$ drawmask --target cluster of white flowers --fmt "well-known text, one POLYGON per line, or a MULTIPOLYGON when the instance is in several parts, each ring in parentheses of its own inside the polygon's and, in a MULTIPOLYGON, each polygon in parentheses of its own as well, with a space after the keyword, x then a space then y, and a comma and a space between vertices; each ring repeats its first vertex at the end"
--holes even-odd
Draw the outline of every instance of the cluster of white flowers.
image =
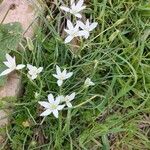
MULTIPOLYGON (((69 29, 64 29, 64 30, 68 35, 69 36, 65 39, 65 43, 69 43, 73 38, 78 37, 84 37, 86 40, 89 36, 91 31, 97 27, 98 23, 96 22, 90 23, 89 19, 88 18, 85 24, 81 21, 79 20, 77 21, 75 27, 73 24, 70 20, 67 20, 67 28, 69 29)), ((86 8, 86 6, 83 6, 84 1, 83 0, 79 0, 76 4, 74 0, 71 0, 70 4, 70 8, 65 6, 61 6, 60 9, 66 12, 68 12, 75 16, 76 17, 80 19, 82 18, 82 16, 80 12, 86 8)))
POLYGON ((65 105, 69 107, 70 109, 72 106, 71 102, 75 97, 75 93, 70 94, 72 95, 62 96, 64 95, 58 96, 55 98, 54 97, 52 94, 49 94, 48 97, 48 102, 44 101, 39 102, 39 104, 45 108, 45 111, 39 116, 46 116, 52 113, 53 113, 53 114, 57 119, 58 117, 58 111, 63 109, 65 106, 65 105))
MULTIPOLYGON (((25 68, 26 65, 22 64, 16 65, 16 58, 14 57, 12 57, 8 54, 6 54, 6 59, 7 61, 2 62, 9 68, 5 70, 0 74, 0 76, 3 76, 9 74, 14 71, 16 70, 20 70, 24 68, 25 68)), ((43 67, 38 68, 29 64, 27 64, 27 68, 29 69, 28 74, 27 76, 32 80, 36 79, 39 73, 41 73, 43 69, 43 67)))
MULTIPOLYGON (((69 108, 73 107, 72 106, 71 101, 74 100, 76 94, 73 92, 72 94, 64 96, 65 95, 58 95, 56 98, 51 94, 48 95, 48 102, 44 101, 39 102, 39 104, 45 108, 45 111, 40 115, 42 116, 46 116, 52 113, 57 119, 58 117, 58 111, 63 109, 66 105, 69 108)), ((9 68, 5 70, 0 74, 1 77, 8 74, 16 70, 24 69, 23 68, 27 65, 21 64, 18 65, 17 66, 15 57, 12 57, 8 54, 6 54, 6 61, 2 62, 9 68)), ((73 74, 73 72, 68 72, 68 74, 66 69, 65 68, 62 72, 60 68, 60 67, 56 65, 56 74, 53 74, 53 76, 57 79, 57 83, 59 87, 63 85, 64 80, 69 79, 73 74)), ((43 71, 43 67, 36 68, 38 67, 27 64, 28 72, 27 76, 28 76, 29 79, 34 80, 38 77, 39 74, 43 71)), ((84 83, 84 87, 87 88, 90 86, 96 85, 90 80, 92 79, 88 78, 87 78, 84 83)))
MULTIPOLYGON (((66 106, 71 109, 72 105, 71 101, 75 99, 76 94, 74 91, 72 94, 64 96, 65 95, 58 95, 55 99, 53 95, 54 94, 49 94, 48 97, 48 102, 46 101, 40 101, 39 104, 45 109, 43 113, 39 116, 46 116, 51 114, 52 113, 57 119, 58 117, 58 111, 63 109, 66 106)), ((86 39, 89 37, 90 33, 98 24, 97 22, 91 23, 90 22, 88 18, 85 24, 80 20, 78 20, 77 19, 75 27, 73 24, 70 20, 67 20, 67 28, 69 29, 64 29, 64 30, 68 35, 69 36, 65 39, 65 43, 66 43, 70 42, 73 38, 78 37, 83 37, 86 39)), ((23 64, 16 65, 16 58, 11 56, 8 54, 6 54, 6 61, 3 62, 8 68, 1 73, 0 76, 3 76, 8 74, 16 70, 20 70, 24 68, 25 68, 26 65, 28 70, 27 77, 31 80, 35 80, 43 70, 43 67, 41 67, 37 68, 37 67, 30 64, 25 65, 23 64)), ((61 9, 72 14, 76 17, 80 19, 82 18, 81 11, 85 9, 86 7, 87 6, 83 6, 84 1, 83 0, 79 0, 76 4, 74 0, 71 0, 70 5, 70 9, 69 7, 61 6, 60 9, 61 9)), ((73 74, 73 72, 67 72, 67 70, 65 68, 62 72, 60 68, 60 67, 56 65, 56 74, 53 74, 53 78, 54 76, 57 80, 57 84, 60 88, 61 87, 64 81, 70 78, 73 74)), ((84 83, 84 88, 88 88, 89 86, 93 86, 95 85, 91 80, 90 78, 87 78, 84 83)), ((38 97, 38 96, 37 92, 35 96, 38 97)))

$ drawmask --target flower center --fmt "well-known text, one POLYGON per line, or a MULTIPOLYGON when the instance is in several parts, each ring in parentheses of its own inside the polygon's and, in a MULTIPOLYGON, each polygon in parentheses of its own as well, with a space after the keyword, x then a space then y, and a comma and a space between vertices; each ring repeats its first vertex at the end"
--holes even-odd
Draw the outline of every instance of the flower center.
POLYGON ((78 36, 78 32, 73 32, 72 35, 74 37, 78 36))
POLYGON ((60 80, 64 80, 65 78, 62 74, 60 77, 60 80))
POLYGON ((73 8, 71 13, 73 14, 77 14, 78 12, 78 10, 74 9, 73 8))
POLYGON ((52 104, 51 107, 52 110, 54 110, 58 107, 54 104, 52 104))

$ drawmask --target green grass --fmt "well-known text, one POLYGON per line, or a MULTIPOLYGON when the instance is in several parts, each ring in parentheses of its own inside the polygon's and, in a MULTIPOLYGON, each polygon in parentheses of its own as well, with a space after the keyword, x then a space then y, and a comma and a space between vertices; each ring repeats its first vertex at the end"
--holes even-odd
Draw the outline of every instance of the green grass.
POLYGON ((35 38, 33 40, 34 50, 30 51, 29 46, 24 45, 25 52, 18 52, 22 55, 24 63, 29 63, 38 66, 44 66, 44 71, 36 81, 32 82, 23 74, 24 96, 17 100, 17 102, 9 104, 14 110, 10 117, 12 122, 7 129, 7 139, 5 143, 2 147, 3 148, 7 145, 8 149, 17 150, 108 150, 146 150, 150 149, 150 113, 150 37, 150 22, 149 18, 150 8, 147 0, 92 0, 86 2, 87 8, 84 12, 88 18, 92 18, 100 24, 90 36, 89 40, 82 40, 77 48, 64 44, 60 36, 62 32, 60 26, 64 20, 64 14, 59 13, 58 3, 53 9, 47 6, 47 15, 49 15, 49 21, 44 15, 40 14, 41 26, 37 29, 35 38), (74 92, 78 93, 73 103, 74 108, 60 112, 58 120, 51 115, 42 120, 43 118, 39 116, 42 111, 38 103, 38 101, 47 99, 47 94, 52 93, 56 96, 61 93, 65 95, 74 92), (62 89, 59 89, 56 83, 56 79, 52 75, 55 71, 55 64, 74 72, 73 77, 66 81, 62 89), (84 80, 89 76, 95 82, 95 86, 83 89, 84 80), (39 95, 35 96, 36 91, 39 95))

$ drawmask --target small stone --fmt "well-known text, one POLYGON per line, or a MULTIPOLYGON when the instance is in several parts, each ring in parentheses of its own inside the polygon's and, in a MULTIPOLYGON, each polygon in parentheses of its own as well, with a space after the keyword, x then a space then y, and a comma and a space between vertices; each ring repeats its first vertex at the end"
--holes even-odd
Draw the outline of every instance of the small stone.
MULTIPOLYGON (((36 19, 37 16, 36 15, 38 10, 37 7, 35 7, 39 5, 34 6, 36 5, 34 3, 34 5, 27 0, 4 0, 0 5, 0 22, 2 21, 8 11, 8 13, 6 17, 3 22, 3 24, 9 23, 12 22, 20 22, 23 28, 25 33, 24 36, 27 37, 32 37, 34 34, 34 29, 36 25, 37 22, 36 19)), ((36 0, 34 0, 36 3, 37 3, 36 0)))

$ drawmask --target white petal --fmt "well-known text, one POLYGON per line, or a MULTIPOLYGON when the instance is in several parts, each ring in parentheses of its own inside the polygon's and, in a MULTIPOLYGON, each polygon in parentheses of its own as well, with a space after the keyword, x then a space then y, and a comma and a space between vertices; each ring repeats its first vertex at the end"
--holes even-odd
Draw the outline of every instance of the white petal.
POLYGON ((89 39, 88 38, 90 35, 88 31, 87 34, 84 35, 85 39, 89 39))
POLYGON ((61 86, 63 84, 63 80, 58 80, 57 82, 58 86, 61 86))
POLYGON ((73 12, 76 8, 75 2, 74 1, 71 5, 70 13, 71 12, 73 12))
POLYGON ((54 102, 54 96, 51 94, 49 94, 48 97, 48 101, 53 104, 54 102))
POLYGON ((78 8, 78 12, 79 12, 87 7, 85 6, 81 6, 83 7, 78 8))
POLYGON ((50 108, 50 104, 48 102, 42 101, 37 103, 41 104, 40 105, 46 108, 50 108))
POLYGON ((10 62, 14 62, 14 60, 15 56, 14 58, 12 57, 7 53, 6 56, 7 61, 10 62))
POLYGON ((8 69, 7 69, 1 73, 0 76, 3 76, 8 74, 14 70, 8 69))
POLYGON ((54 74, 53 75, 54 77, 58 79, 60 77, 58 75, 54 74))
POLYGON ((38 73, 41 73, 43 71, 43 67, 39 67, 38 69, 38 73))
POLYGON ((73 30, 74 27, 71 21, 69 20, 67 20, 67 26, 69 30, 73 30))
POLYGON ((65 43, 69 43, 74 37, 73 36, 69 36, 65 39, 65 43))
POLYGON ((74 2, 74 0, 71 0, 70 3, 71 6, 74 2))
POLYGON ((56 101, 59 101, 60 103, 64 101, 64 97, 65 96, 61 95, 56 97, 56 101))
POLYGON ((31 81, 32 80, 36 79, 38 75, 36 74, 32 74, 34 75, 31 75, 30 79, 31 77, 31 81))
POLYGON ((91 31, 95 28, 96 28, 98 24, 99 23, 95 22, 91 24, 90 27, 90 31, 91 31))
POLYGON ((60 101, 60 99, 61 98, 57 97, 54 102, 55 105, 59 105, 60 101))
POLYGON ((65 68, 62 73, 62 76, 66 76, 67 72, 65 68))
POLYGON ((12 57, 8 54, 6 54, 6 58, 7 60, 11 65, 12 66, 16 66, 16 62, 15 57, 12 57))
POLYGON ((12 64, 8 63, 10 62, 4 61, 6 62, 2 62, 9 68, 11 68, 12 64))
POLYGON ((58 117, 58 110, 53 110, 53 114, 57 119, 58 117))
POLYGON ((79 25, 77 23, 76 26, 74 28, 74 32, 78 32, 79 30, 79 25))
POLYGON ((92 79, 88 78, 84 81, 86 82, 84 83, 86 87, 93 86, 96 84, 90 80, 92 79))
POLYGON ((61 70, 59 66, 56 65, 56 71, 57 75, 60 75, 61 74, 61 70))
POLYGON ((63 6, 61 6, 60 9, 65 10, 63 11, 69 12, 70 10, 70 8, 63 6))
POLYGON ((87 19, 86 24, 87 27, 91 26, 90 25, 89 19, 87 19))
POLYGON ((91 83, 90 81, 90 85, 93 86, 96 84, 92 82, 91 83))
POLYGON ((16 66, 16 70, 19 70, 24 68, 26 66, 22 64, 20 64, 16 66))
POLYGON ((64 105, 59 105, 57 108, 57 110, 61 110, 66 106, 64 105))
POLYGON ((82 18, 82 15, 79 13, 75 13, 77 14, 73 14, 78 18, 82 18))
POLYGON ((49 116, 47 115, 51 114, 52 111, 49 109, 45 110, 40 116, 49 116))
POLYGON ((73 33, 72 32, 71 30, 64 29, 65 32, 69 34, 73 33))
POLYGON ((66 79, 70 78, 73 74, 73 72, 70 72, 66 74, 65 79, 66 79))
POLYGON ((77 4, 75 5, 79 8, 83 5, 84 1, 85 0, 79 0, 77 4))
POLYGON ((85 24, 83 22, 79 21, 77 21, 78 26, 82 28, 83 30, 85 28, 85 24))
POLYGON ((72 106, 73 105, 69 102, 67 102, 66 104, 70 109, 72 106))
POLYGON ((33 66, 29 64, 27 64, 27 68, 30 70, 34 69, 33 68, 33 66))
POLYGON ((89 32, 84 30, 78 32, 78 36, 88 36, 89 34, 89 32))
POLYGON ((75 97, 75 92, 73 93, 69 96, 68 97, 69 101, 72 101, 75 97))

